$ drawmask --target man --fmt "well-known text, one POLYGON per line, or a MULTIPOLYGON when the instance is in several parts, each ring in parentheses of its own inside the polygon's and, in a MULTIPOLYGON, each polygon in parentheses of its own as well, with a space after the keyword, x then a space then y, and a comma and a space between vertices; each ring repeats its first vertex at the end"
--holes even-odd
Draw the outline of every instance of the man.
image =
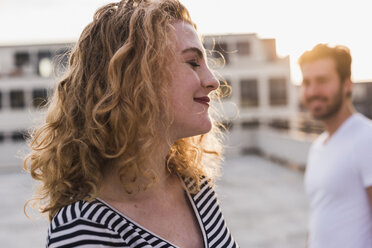
POLYGON ((314 119, 320 120, 324 126, 325 130, 315 141, 310 149, 305 177, 305 187, 310 203, 309 248, 372 248, 372 122, 361 114, 355 113, 351 99, 352 88, 351 73, 351 56, 349 50, 342 46, 331 47, 324 44, 319 44, 310 51, 306 51, 299 59, 299 63, 303 76, 301 91, 301 96, 303 103, 314 119))

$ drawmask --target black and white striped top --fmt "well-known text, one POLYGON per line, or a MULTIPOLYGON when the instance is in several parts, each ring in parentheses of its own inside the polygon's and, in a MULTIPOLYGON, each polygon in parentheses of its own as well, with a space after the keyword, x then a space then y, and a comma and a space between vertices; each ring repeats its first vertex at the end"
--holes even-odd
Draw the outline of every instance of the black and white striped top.
MULTIPOLYGON (((99 199, 89 202, 79 201, 67 206, 63 207, 52 220, 48 232, 47 243, 47 247, 106 247, 149 248, 153 247, 160 248, 175 248, 176 246, 158 236, 117 211, 106 203, 99 199)), ((206 180, 203 180, 200 191, 194 195, 186 192, 202 231, 205 248, 231 248, 239 247, 232 237, 220 210, 215 193, 206 180)), ((184 180, 187 190, 194 186, 192 180, 184 180)))

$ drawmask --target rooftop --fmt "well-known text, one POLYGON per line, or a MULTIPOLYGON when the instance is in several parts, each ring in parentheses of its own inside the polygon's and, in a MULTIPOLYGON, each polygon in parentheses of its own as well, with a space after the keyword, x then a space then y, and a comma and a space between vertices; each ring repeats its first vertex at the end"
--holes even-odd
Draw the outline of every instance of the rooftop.
MULTIPOLYGON (((307 204, 303 187, 303 173, 289 169, 273 162, 253 155, 228 157, 223 165, 223 176, 217 183, 216 187, 223 214, 234 237, 241 247, 270 248, 292 248, 305 247, 307 231, 307 204)), ((0 206, 0 239, 3 247, 31 247, 44 247, 47 232, 48 222, 40 217, 36 211, 29 212, 34 221, 27 219, 23 212, 23 207, 26 200, 30 198, 35 186, 30 177, 19 169, 14 168, 13 170, 0 170, 0 198, 5 200, 0 206)))

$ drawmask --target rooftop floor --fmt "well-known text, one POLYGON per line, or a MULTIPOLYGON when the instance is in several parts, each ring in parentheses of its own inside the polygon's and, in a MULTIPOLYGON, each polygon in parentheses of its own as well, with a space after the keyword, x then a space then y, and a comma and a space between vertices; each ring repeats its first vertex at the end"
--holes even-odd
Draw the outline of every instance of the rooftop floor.
POLYGON ((307 231, 308 205, 303 186, 303 173, 289 169, 257 156, 242 156, 244 157, 227 158, 223 170, 223 175, 221 179, 217 184, 217 191, 224 216, 230 229, 236 240, 242 248, 297 248, 306 247, 307 231))
MULTIPOLYGON (((231 231, 236 240, 242 248, 294 248, 305 247, 306 239, 308 209, 303 187, 303 174, 286 168, 257 156, 244 156, 227 158, 223 166, 223 177, 216 183, 217 191, 224 216, 231 231)), ((23 211, 23 206, 26 200, 30 198, 35 186, 27 174, 19 171, 2 171, 0 175, 0 198, 2 202, 0 206, 0 242, 3 247, 44 247, 48 225, 47 221, 38 216, 35 210, 31 210, 29 215, 37 220, 30 220, 25 217, 23 211)))

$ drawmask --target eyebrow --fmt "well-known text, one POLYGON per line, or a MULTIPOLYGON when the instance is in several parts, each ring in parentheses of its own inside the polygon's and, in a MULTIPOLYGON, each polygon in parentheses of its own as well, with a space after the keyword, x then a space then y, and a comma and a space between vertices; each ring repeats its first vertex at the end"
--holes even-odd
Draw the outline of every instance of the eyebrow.
POLYGON ((183 52, 180 53, 184 54, 190 52, 195 52, 198 56, 200 58, 204 58, 204 54, 199 48, 195 47, 189 47, 191 48, 187 48, 181 51, 183 52))

